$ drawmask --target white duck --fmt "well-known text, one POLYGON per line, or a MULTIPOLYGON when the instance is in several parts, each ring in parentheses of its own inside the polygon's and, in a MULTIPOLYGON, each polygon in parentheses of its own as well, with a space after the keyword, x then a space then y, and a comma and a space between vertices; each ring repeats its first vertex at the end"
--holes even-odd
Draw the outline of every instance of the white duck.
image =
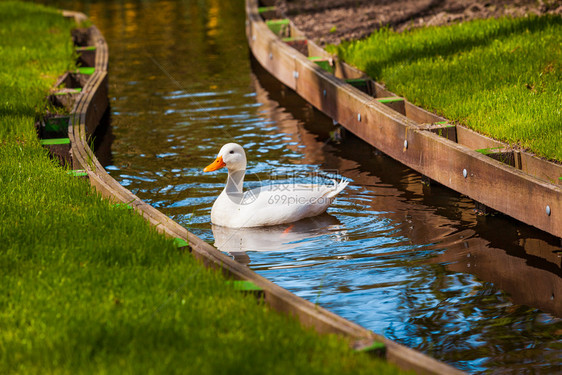
POLYGON ((225 188, 214 203, 211 212, 211 220, 213 224, 221 226, 234 228, 268 226, 294 222, 304 218, 315 216, 325 212, 328 207, 339 193, 348 185, 348 181, 344 180, 338 182, 334 180, 334 185, 300 184, 277 184, 264 186, 243 192, 243 185, 247 162, 244 150, 241 146, 235 143, 228 143, 222 147, 215 161, 204 169, 204 172, 214 171, 226 166, 228 170, 228 177, 225 188))

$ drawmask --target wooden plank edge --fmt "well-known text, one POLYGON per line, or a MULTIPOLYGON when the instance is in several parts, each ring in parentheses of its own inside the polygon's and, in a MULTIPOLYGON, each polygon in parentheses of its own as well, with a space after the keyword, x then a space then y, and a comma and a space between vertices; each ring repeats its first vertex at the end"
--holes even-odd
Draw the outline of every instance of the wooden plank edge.
POLYGON ((411 349, 404 347, 393 342, 295 295, 253 272, 248 268, 236 262, 209 244, 205 242, 151 206, 141 200, 114 180, 99 163, 87 143, 86 119, 88 108, 93 98, 105 81, 106 72, 97 69, 91 79, 91 86, 75 105, 76 110, 71 117, 71 124, 69 128, 69 134, 76 163, 87 173, 91 184, 106 197, 130 205, 160 231, 171 237, 187 240, 194 256, 208 265, 219 268, 238 279, 251 281, 264 290, 266 302, 275 309, 297 317, 303 325, 314 327, 321 333, 333 333, 352 338, 355 346, 359 340, 366 346, 375 340, 384 343, 391 348, 388 355, 390 361, 399 365, 435 374, 435 368, 442 370, 436 373, 463 373, 411 349), (416 358, 417 364, 411 362, 410 358, 416 358))
MULTIPOLYGON (((256 4, 256 0, 247 0, 246 4, 248 21, 247 26, 248 39, 252 52, 258 61, 273 75, 279 78, 279 74, 286 77, 288 68, 284 68, 278 65, 288 60, 283 58, 283 54, 290 53, 289 62, 292 66, 294 80, 287 84, 286 80, 279 80, 293 89, 314 106, 365 140, 392 157, 423 174, 457 191, 447 180, 436 178, 423 172, 419 163, 408 163, 397 150, 385 149, 350 128, 349 124, 352 120, 339 118, 341 108, 336 105, 334 111, 327 110, 318 94, 321 90, 326 97, 327 84, 339 85, 338 79, 319 69, 312 68, 307 64, 313 64, 302 56, 298 56, 292 51, 287 51, 288 46, 284 46, 276 41, 277 37, 260 25, 264 21, 250 9, 256 4), (277 59, 263 59, 263 52, 258 49, 266 45, 270 56, 277 56, 277 59), (313 71, 310 78, 307 82, 304 70, 313 71), (301 83, 296 82, 299 78, 301 83)), ((472 198, 497 210, 558 237, 562 237, 562 218, 558 210, 552 210, 551 201, 556 206, 560 201, 560 191, 553 185, 548 196, 537 204, 548 213, 549 217, 546 221, 544 215, 538 214, 538 221, 533 217, 523 216, 506 209, 506 204, 496 202, 498 197, 490 197, 486 195, 479 194, 480 199, 476 198, 474 191, 462 192, 472 198), (556 219, 550 216, 556 211, 556 219)), ((387 112, 386 114, 379 107, 378 111, 383 115, 382 121, 391 122, 401 125, 405 130, 405 134, 411 133, 420 128, 420 125, 404 116, 398 117, 387 112)), ((354 104, 348 104, 356 109, 358 122, 361 122, 361 113, 357 111, 363 105, 373 105, 367 95, 352 87, 348 96, 354 98, 354 104)), ((544 188, 543 182, 531 175, 512 168, 506 172, 511 176, 515 175, 519 179, 526 180, 528 184, 534 184, 544 188)), ((467 147, 448 141, 450 147, 457 146, 474 158, 475 153, 467 147)), ((501 166, 500 162, 492 161, 492 165, 505 172, 505 166, 501 166)), ((405 147, 408 141, 404 139, 405 147)), ((425 170, 431 170, 426 166, 425 170)), ((473 160, 483 160, 477 158, 473 160)), ((488 186, 492 183, 488 181, 488 186)))

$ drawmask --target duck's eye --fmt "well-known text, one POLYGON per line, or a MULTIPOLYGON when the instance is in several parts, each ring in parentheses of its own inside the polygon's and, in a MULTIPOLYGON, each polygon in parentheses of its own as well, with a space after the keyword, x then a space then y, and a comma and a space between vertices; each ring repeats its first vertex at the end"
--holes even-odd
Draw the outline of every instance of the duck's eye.
POLYGON ((231 149, 230 154, 233 154, 235 152, 232 150, 231 149))

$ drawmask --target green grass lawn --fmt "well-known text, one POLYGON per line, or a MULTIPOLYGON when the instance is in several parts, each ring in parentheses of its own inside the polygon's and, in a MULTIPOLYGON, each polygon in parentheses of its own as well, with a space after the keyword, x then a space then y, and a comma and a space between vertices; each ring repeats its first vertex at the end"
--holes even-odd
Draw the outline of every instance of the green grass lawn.
POLYGON ((339 46, 329 46, 330 50, 384 84, 392 91, 405 97, 413 103, 492 137, 531 151, 543 157, 562 161, 562 16, 531 16, 517 19, 509 18, 480 20, 443 27, 430 27, 399 33, 386 29, 378 31, 365 40, 343 43, 339 46))
POLYGON ((31 4, 0 2, 0 174, 0 373, 69 373, 293 374, 396 373, 396 368, 362 354, 351 352, 344 341, 334 336, 321 336, 302 328, 296 321, 272 312, 253 297, 236 293, 219 273, 205 269, 187 253, 179 251, 171 240, 159 234, 140 217, 126 208, 112 205, 93 191, 85 180, 71 177, 49 157, 36 138, 34 120, 44 112, 46 95, 57 76, 73 65, 74 57, 70 37, 71 24, 53 10, 31 4))

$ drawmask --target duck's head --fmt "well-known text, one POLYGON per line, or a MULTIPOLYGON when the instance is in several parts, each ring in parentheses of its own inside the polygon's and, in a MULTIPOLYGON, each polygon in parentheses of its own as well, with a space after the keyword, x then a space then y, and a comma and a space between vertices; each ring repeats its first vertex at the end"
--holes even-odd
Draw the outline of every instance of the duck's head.
POLYGON ((223 146, 219 152, 214 162, 204 168, 204 172, 214 171, 226 166, 230 172, 245 170, 247 162, 244 150, 241 146, 235 143, 228 143, 223 146))

